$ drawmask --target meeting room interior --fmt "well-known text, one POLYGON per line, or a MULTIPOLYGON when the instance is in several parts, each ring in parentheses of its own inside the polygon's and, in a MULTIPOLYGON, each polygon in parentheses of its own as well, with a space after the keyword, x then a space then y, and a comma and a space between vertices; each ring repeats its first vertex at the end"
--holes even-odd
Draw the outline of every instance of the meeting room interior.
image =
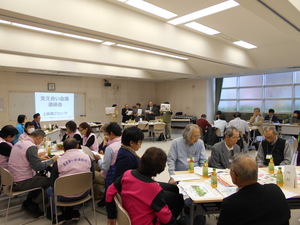
MULTIPOLYGON (((216 119, 216 111, 221 109, 228 123, 235 112, 240 112, 244 120, 248 121, 253 114, 253 108, 259 108, 262 116, 268 115, 268 110, 272 109, 285 123, 289 123, 294 111, 300 109, 300 4, 298 0, 155 0, 0 0, 0 128, 8 124, 17 125, 17 115, 24 114, 30 122, 34 113, 39 113, 35 109, 34 93, 74 93, 74 112, 73 119, 78 125, 83 122, 104 124, 110 122, 105 109, 116 104, 119 114, 116 122, 121 125, 122 121, 121 111, 127 103, 131 108, 139 102, 144 111, 150 101, 159 106, 167 101, 170 105, 173 119, 180 118, 200 118, 203 113, 209 123, 213 124, 216 119)), ((149 147, 157 146, 168 152, 172 141, 160 142, 148 138, 143 145, 140 155, 149 147)), ((7 224, 18 224, 31 219, 21 212, 17 212, 7 224)), ((45 121, 42 114, 41 128, 48 127, 50 123, 63 127, 68 120, 45 121)), ((290 221, 291 225, 300 224, 300 210, 294 209, 290 221)), ((106 224, 105 210, 97 209, 98 224, 106 224)), ((182 127, 172 127, 172 140, 181 136, 182 127)), ((169 178, 167 168, 157 179, 167 182, 169 178)), ((44 219, 31 224, 50 224, 50 220, 44 219)), ((216 224, 217 218, 208 218, 206 224, 216 224)), ((87 213, 88 217, 93 218, 92 211, 87 213)), ((0 203, 1 210, 7 205, 0 203)), ((82 220, 77 224, 83 224, 87 221, 82 220)), ((0 223, 4 218, 1 212, 0 223)), ((101 134, 98 141, 103 141, 101 134)), ((206 149, 207 156, 211 151, 206 149)), ((257 151, 251 151, 253 156, 257 151)))

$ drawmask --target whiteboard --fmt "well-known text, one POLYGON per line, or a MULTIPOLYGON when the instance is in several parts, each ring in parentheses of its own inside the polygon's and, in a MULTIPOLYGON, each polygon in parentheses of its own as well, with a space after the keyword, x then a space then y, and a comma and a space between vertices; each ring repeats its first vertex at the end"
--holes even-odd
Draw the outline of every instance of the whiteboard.
MULTIPOLYGON (((10 92, 9 95, 9 119, 12 120, 17 120, 18 115, 23 114, 25 114, 28 120, 30 120, 36 112, 35 111, 35 105, 34 92, 10 92)), ((75 117, 78 117, 86 114, 85 99, 85 92, 84 94, 80 93, 74 93, 74 109, 75 117)))

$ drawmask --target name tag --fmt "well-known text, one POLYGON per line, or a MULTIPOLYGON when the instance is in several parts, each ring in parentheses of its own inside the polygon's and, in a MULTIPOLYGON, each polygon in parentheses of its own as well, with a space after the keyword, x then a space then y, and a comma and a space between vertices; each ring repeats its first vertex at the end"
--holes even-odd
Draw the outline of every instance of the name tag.
POLYGON ((266 159, 270 159, 272 156, 272 154, 267 154, 266 157, 266 159))

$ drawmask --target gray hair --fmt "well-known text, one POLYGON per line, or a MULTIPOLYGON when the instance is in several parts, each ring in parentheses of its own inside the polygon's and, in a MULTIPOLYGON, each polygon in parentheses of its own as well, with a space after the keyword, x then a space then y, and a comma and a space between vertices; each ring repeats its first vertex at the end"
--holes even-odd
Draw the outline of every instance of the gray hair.
POLYGON ((200 129, 198 125, 194 124, 188 124, 184 129, 182 134, 184 139, 187 141, 191 140, 191 139, 193 135, 193 129, 198 129, 198 130, 200 129))
POLYGON ((254 108, 254 110, 258 110, 260 113, 260 108, 254 108))
POLYGON ((239 131, 236 127, 232 126, 231 126, 227 128, 226 129, 224 133, 224 136, 232 137, 233 135, 233 133, 234 131, 239 133, 239 131))
POLYGON ((279 133, 275 130, 277 129, 273 126, 267 126, 269 127, 265 127, 263 130, 263 134, 264 132, 268 132, 272 131, 274 135, 277 135, 279 133))
POLYGON ((257 180, 258 172, 258 166, 256 162, 253 158, 248 155, 243 154, 239 154, 234 157, 232 162, 231 165, 231 170, 235 172, 239 177, 241 181, 245 182, 246 181, 250 181, 257 180))
POLYGON ((37 129, 33 131, 30 135, 30 136, 35 137, 44 137, 42 138, 46 137, 46 135, 44 131, 40 129, 37 129))

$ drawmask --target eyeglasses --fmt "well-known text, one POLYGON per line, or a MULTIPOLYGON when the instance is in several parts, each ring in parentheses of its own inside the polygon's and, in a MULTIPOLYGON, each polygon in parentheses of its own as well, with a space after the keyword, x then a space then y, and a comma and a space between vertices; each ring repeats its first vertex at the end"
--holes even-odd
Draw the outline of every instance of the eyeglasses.
POLYGON ((231 137, 232 139, 239 140, 241 138, 239 137, 231 137))

